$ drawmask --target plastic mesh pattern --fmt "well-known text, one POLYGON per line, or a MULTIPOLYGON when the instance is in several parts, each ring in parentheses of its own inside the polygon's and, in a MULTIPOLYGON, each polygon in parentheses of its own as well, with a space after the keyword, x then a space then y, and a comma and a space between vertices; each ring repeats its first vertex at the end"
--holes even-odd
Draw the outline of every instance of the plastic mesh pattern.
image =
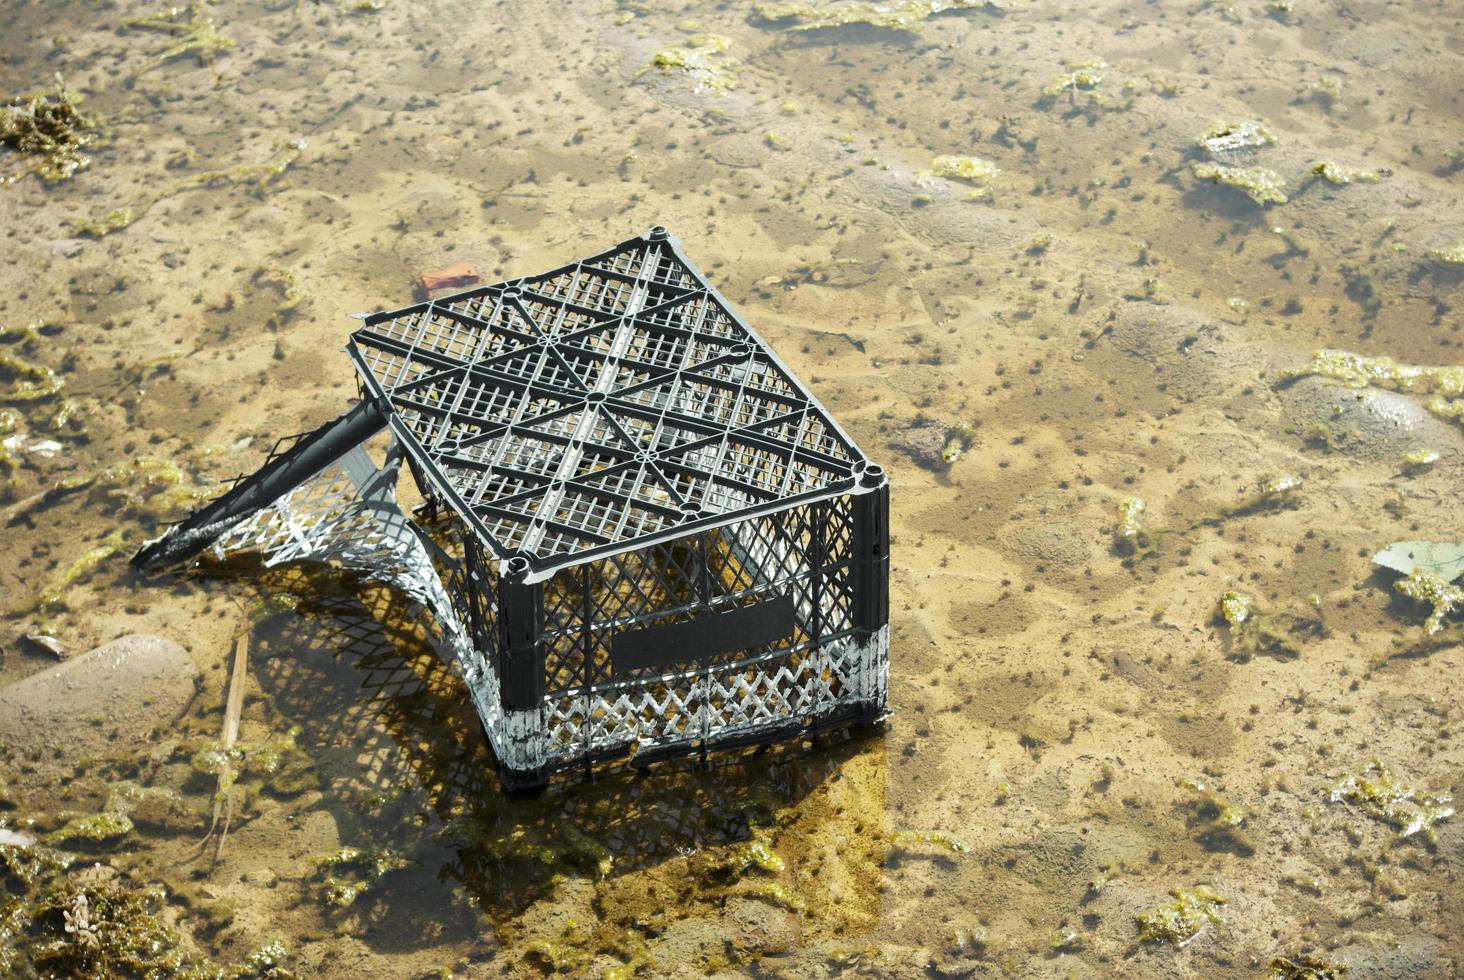
POLYGON ((883 684, 871 679, 883 662, 878 643, 859 633, 854 615, 853 498, 842 496, 755 517, 665 543, 560 570, 544 586, 541 644, 545 673, 546 733, 549 758, 600 753, 635 742, 643 748, 716 737, 802 719, 848 703, 866 703, 883 684), (792 597, 795 613, 794 632, 782 640, 712 656, 701 650, 686 650, 684 662, 651 668, 612 670, 613 639, 625 630, 673 624, 780 597, 792 597))
POLYGON ((686 260, 669 237, 655 232, 544 275, 501 283, 372 317, 352 337, 352 351, 369 387, 378 388, 418 447, 424 475, 447 501, 458 503, 499 558, 523 553, 542 568, 593 552, 608 553, 681 526, 726 522, 729 516, 818 493, 846 480, 860 455, 816 401, 686 260))

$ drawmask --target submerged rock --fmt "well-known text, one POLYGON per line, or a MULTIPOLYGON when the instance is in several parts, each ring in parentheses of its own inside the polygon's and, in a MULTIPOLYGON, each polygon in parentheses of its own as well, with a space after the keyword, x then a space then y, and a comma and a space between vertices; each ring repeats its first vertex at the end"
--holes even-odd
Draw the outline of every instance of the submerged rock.
POLYGON ((156 723, 169 721, 181 714, 194 694, 197 671, 187 651, 171 640, 149 635, 131 635, 112 641, 85 654, 0 689, 0 740, 42 766, 71 767, 77 759, 104 754, 117 743, 119 735, 132 739, 156 723))

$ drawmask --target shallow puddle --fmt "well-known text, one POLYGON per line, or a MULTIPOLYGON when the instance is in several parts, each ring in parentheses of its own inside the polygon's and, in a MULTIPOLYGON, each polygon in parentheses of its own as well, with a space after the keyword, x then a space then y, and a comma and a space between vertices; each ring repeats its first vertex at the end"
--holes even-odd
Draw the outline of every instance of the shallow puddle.
POLYGON ((1370 556, 1395 541, 1459 541, 1464 428, 1451 374, 1413 374, 1312 353, 1327 348, 1434 369, 1464 364, 1463 11, 1449 2, 1132 3, 484 4, 452 0, 89 5, 45 0, 0 12, 0 96, 75 99, 45 120, 89 119, 47 159, 25 121, 7 115, 0 167, 5 266, 0 272, 0 733, 3 965, 16 975, 435 976, 541 975, 1252 976, 1345 964, 1349 977, 1455 976, 1464 951, 1453 889, 1464 842, 1448 801, 1459 777, 1460 616, 1404 597, 1370 556), (291 436, 340 413, 356 390, 342 347, 356 312, 406 305, 417 274, 468 261, 490 280, 544 271, 657 226, 671 227, 712 279, 892 476, 891 718, 882 737, 825 736, 709 765, 570 774, 533 802, 504 799, 468 696, 407 599, 315 569, 228 568, 150 580, 127 570, 128 554, 291 436), (47 739, 25 729, 58 660, 135 632, 163 636, 149 675, 78 686, 47 739), (231 652, 245 621, 249 673, 236 745, 220 745, 231 652))

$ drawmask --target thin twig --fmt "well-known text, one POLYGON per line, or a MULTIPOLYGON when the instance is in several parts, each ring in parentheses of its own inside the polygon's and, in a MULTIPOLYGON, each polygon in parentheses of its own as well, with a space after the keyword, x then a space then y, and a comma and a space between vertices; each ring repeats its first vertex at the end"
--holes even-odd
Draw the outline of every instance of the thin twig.
POLYGON ((233 789, 234 775, 230 753, 237 740, 246 682, 250 620, 246 610, 241 616, 240 626, 235 642, 234 653, 226 699, 220 745, 221 762, 210 827, 204 838, 205 843, 219 831, 216 841, 213 862, 218 863, 233 815, 233 789), (220 829, 221 816, 224 823, 220 829))

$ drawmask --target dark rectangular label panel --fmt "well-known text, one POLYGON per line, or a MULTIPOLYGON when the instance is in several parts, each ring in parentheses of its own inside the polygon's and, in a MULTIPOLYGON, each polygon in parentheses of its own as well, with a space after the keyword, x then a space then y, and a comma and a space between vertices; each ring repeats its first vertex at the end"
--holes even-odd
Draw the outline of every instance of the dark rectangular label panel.
POLYGON ((613 637, 611 653, 612 669, 615 674, 690 663, 755 646, 773 643, 791 636, 795 628, 795 610, 791 596, 780 597, 719 613, 706 613, 686 621, 626 631, 613 637))

